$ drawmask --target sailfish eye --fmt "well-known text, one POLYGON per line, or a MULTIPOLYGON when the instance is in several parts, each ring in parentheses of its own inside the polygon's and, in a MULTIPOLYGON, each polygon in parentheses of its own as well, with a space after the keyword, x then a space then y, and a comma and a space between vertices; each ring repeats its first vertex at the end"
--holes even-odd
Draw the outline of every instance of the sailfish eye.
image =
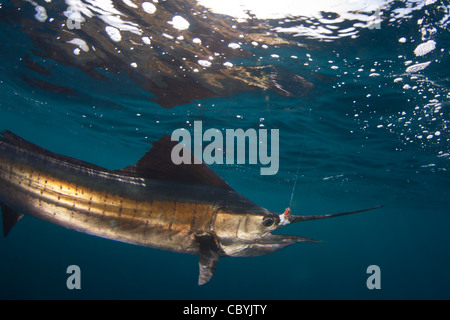
POLYGON ((267 217, 269 218, 264 218, 262 222, 263 226, 265 227, 269 227, 273 225, 274 223, 274 219, 272 218, 267 217))

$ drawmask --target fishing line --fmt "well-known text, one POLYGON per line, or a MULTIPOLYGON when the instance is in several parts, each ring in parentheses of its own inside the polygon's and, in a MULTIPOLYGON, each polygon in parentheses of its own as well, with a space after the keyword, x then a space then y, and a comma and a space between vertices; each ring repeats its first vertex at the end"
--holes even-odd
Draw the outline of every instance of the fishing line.
POLYGON ((292 191, 288 208, 290 208, 292 203, 298 178, 299 171, 301 162, 303 156, 303 152, 305 148, 306 142, 306 133, 308 132, 311 118, 311 107, 308 112, 308 116, 306 126, 305 133, 303 137, 303 140, 299 158, 296 172, 295 176, 294 183, 292 191))

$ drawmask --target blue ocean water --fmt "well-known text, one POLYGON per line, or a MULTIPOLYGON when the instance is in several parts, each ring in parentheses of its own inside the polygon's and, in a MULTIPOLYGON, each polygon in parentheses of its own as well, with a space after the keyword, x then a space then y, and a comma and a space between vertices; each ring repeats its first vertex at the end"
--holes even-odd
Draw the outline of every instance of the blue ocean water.
MULTIPOLYGON (((98 76, 79 66, 91 63, 83 54, 95 55, 117 49, 95 35, 109 26, 121 31, 122 41, 127 41, 125 27, 105 18, 105 2, 80 2, 81 16, 96 23, 91 29, 69 30, 63 26, 51 27, 68 6, 61 0, 57 8, 44 1, 5 1, 0 4, 1 61, 0 66, 0 129, 9 130, 49 150, 113 169, 121 168, 136 163, 162 135, 180 128, 193 129, 194 121, 202 121, 203 129, 279 129, 279 169, 277 175, 260 175, 260 164, 212 164, 212 168, 237 191, 263 207, 281 213, 289 204, 296 180, 291 206, 293 214, 304 215, 342 212, 383 205, 381 209, 356 215, 289 225, 275 233, 298 235, 324 241, 319 243, 300 243, 269 255, 251 258, 221 258, 213 279, 204 286, 197 286, 198 257, 130 245, 67 230, 30 217, 24 217, 0 243, 0 298, 5 299, 448 299, 450 282, 448 268, 450 264, 449 145, 449 4, 445 1, 355 1, 351 2, 321 1, 303 8, 295 6, 282 16, 282 9, 262 11, 263 5, 248 8, 277 40, 263 42, 248 33, 239 34, 240 50, 247 53, 229 60, 236 66, 276 66, 302 77, 313 86, 303 94, 282 95, 272 90, 254 90, 207 96, 166 108, 151 100, 158 94, 142 86, 144 73, 131 74, 126 67, 136 57, 138 69, 146 60, 129 50, 121 61, 106 54, 100 57, 109 68, 95 66, 98 76), (87 53, 82 42, 73 45, 73 60, 61 61, 66 51, 58 52, 58 37, 71 32, 91 47, 87 53), (66 285, 69 265, 78 265, 81 271, 81 290, 69 290, 66 285), (369 289, 367 268, 373 264, 379 267, 381 289, 369 289)), ((230 9, 233 1, 223 13, 206 1, 198 1, 221 19, 235 14, 237 29, 250 17, 230 9)), ((145 27, 133 13, 144 8, 141 1, 128 1, 128 10, 120 13, 121 20, 131 17, 127 27, 145 27)), ((280 86, 289 92, 295 84, 278 72, 280 86)), ((164 88, 175 96, 188 82, 164 88)), ((153 4, 157 14, 164 4, 175 0, 153 4)), ((185 50, 179 38, 179 42, 172 50, 185 50)), ((187 18, 194 32, 196 24, 187 18)), ((187 12, 172 12, 182 17, 187 12)), ((109 7, 112 17, 118 14, 109 7)))

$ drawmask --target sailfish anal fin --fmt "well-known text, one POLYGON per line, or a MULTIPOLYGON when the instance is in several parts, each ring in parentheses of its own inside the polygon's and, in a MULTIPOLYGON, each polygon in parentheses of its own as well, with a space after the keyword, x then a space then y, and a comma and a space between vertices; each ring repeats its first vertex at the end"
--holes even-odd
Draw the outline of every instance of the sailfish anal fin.
POLYGON ((212 235, 206 234, 200 236, 196 236, 199 246, 199 275, 198 284, 202 285, 209 281, 213 276, 218 263, 219 255, 219 250, 216 241, 212 235))
POLYGON ((159 140, 153 143, 151 150, 144 155, 136 164, 116 171, 115 172, 144 178, 180 181, 190 183, 195 183, 224 188, 229 190, 233 190, 223 179, 204 163, 196 164, 195 157, 189 150, 183 147, 183 152, 189 153, 191 157, 191 164, 182 163, 177 165, 172 162, 172 149, 179 143, 176 141, 172 141, 170 136, 166 134, 159 140))
POLYGON ((5 238, 9 233, 13 227, 23 216, 24 215, 17 212, 9 207, 3 204, 1 204, 2 209, 3 227, 3 233, 5 238))

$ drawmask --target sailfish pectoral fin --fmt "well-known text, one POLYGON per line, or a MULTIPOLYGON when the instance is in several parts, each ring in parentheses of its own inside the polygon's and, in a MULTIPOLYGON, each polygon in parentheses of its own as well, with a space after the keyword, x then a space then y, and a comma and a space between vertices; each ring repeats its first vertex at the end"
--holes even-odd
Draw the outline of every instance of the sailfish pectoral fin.
POLYGON ((3 225, 3 231, 4 237, 6 237, 15 224, 23 217, 23 214, 21 214, 17 212, 9 207, 3 204, 1 204, 2 211, 3 225))
POLYGON ((209 281, 213 276, 218 263, 219 255, 219 250, 216 241, 212 235, 207 234, 205 235, 196 236, 199 246, 199 275, 198 284, 202 285, 209 281))

